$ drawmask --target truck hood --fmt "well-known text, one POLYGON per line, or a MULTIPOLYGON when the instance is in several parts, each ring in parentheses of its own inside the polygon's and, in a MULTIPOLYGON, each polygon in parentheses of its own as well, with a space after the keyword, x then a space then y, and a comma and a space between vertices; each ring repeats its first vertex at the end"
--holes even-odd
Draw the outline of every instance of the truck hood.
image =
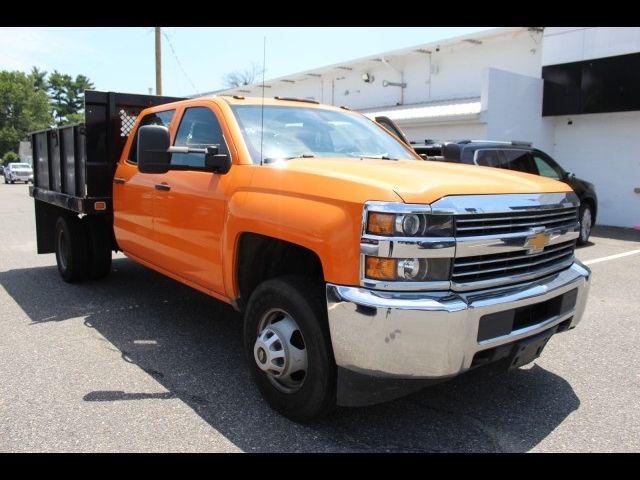
POLYGON ((289 160, 275 167, 292 172, 297 172, 314 176, 332 177, 339 183, 357 185, 359 190, 364 186, 369 186, 376 190, 394 191, 405 203, 430 203, 448 195, 483 194, 545 193, 572 191, 569 186, 561 182, 534 175, 494 168, 428 161, 361 159, 310 158, 289 160))

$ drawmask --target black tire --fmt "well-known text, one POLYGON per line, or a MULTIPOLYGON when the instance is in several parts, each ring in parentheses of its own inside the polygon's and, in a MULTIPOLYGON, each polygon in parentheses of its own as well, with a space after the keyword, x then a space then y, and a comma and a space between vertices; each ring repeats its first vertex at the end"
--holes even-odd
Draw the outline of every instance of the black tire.
POLYGON ((244 342, 251 373, 261 393, 271 407, 286 417, 297 422, 307 422, 324 416, 334 408, 336 403, 336 368, 330 338, 323 285, 301 276, 293 275, 269 280, 259 285, 251 296, 245 313, 244 324, 244 342), (259 323, 266 313, 275 308, 285 310, 296 322, 302 335, 307 356, 307 371, 302 384, 296 391, 285 393, 277 388, 267 374, 260 369, 254 357, 254 345, 258 336, 259 323))
POLYGON ((87 217, 84 220, 89 249, 89 272, 88 277, 91 279, 97 279, 105 277, 110 273, 112 257, 112 234, 110 226, 105 217, 101 216, 87 217))
POLYGON ((4 178, 4 183, 7 184, 8 184, 8 181, 6 175, 4 178))
POLYGON ((60 274, 65 281, 71 283, 78 282, 86 279, 88 274, 89 266, 89 254, 87 242, 87 236, 83 227, 79 219, 69 216, 62 216, 57 219, 55 230, 55 250, 58 269, 60 274))
POLYGON ((580 207, 579 211, 580 229, 580 235, 577 242, 578 245, 584 245, 588 242, 593 224, 593 210, 591 206, 587 203, 583 203, 580 207))

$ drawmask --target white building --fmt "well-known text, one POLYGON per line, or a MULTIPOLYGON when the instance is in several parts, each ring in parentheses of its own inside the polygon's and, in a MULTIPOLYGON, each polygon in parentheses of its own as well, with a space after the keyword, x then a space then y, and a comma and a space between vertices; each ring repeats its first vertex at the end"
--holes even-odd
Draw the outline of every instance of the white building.
POLYGON ((31 142, 27 141, 21 141, 19 144, 19 150, 18 154, 19 156, 20 162, 27 163, 30 165, 33 165, 32 155, 31 142))
MULTIPOLYGON (((324 103, 346 106, 372 116, 385 115, 393 119, 411 141, 464 139, 527 140, 551 155, 566 169, 595 184, 599 199, 598 224, 630 227, 640 225, 640 143, 635 137, 640 134, 640 27, 610 28, 511 27, 495 29, 292 74, 265 82, 265 95, 312 99, 324 103)), ((262 95, 262 84, 254 84, 219 92, 226 94, 257 96, 262 95)))

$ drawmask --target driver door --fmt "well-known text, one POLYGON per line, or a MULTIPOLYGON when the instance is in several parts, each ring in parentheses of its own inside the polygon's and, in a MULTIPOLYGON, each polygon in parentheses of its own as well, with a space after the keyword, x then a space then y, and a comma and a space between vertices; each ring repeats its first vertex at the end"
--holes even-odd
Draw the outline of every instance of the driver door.
MULTIPOLYGON (((154 235, 157 246, 156 259, 158 266, 200 286, 218 293, 224 293, 222 269, 221 245, 228 188, 232 181, 234 169, 224 176, 204 170, 204 154, 188 153, 173 153, 170 165, 188 165, 196 170, 170 170, 165 174, 157 175, 154 196, 154 235)), ((219 145, 219 153, 230 153, 218 119, 211 104, 186 108, 179 124, 173 145, 200 148, 210 145, 219 145)))

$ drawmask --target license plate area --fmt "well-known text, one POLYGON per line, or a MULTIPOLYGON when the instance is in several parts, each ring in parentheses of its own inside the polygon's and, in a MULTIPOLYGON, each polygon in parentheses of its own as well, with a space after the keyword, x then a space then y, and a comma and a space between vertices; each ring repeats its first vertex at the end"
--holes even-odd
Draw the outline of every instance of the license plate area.
POLYGON ((578 289, 574 289, 570 291, 542 302, 526 306, 485 315, 480 318, 477 337, 477 341, 481 342, 508 335, 519 330, 537 325, 558 316, 570 313, 575 307, 577 300, 578 289))
POLYGON ((510 357, 509 364, 509 370, 517 368, 530 363, 540 356, 548 341, 557 332, 557 327, 555 327, 532 337, 527 338, 514 344, 510 357))

